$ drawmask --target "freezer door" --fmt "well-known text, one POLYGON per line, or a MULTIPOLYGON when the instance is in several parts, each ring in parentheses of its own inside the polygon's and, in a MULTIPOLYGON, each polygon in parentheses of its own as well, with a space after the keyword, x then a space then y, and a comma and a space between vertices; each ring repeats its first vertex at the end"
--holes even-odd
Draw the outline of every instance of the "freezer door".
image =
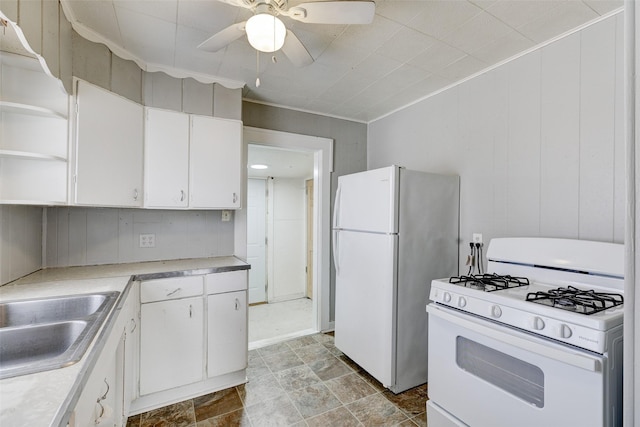
POLYGON ((396 267, 397 235, 391 235, 343 231, 337 231, 333 237, 337 239, 336 270, 335 346, 385 386, 390 387, 395 383, 395 346, 396 298, 396 267))
POLYGON ((334 208, 334 228, 384 233, 397 233, 398 229, 397 210, 399 171, 398 166, 393 166, 339 177, 334 208))

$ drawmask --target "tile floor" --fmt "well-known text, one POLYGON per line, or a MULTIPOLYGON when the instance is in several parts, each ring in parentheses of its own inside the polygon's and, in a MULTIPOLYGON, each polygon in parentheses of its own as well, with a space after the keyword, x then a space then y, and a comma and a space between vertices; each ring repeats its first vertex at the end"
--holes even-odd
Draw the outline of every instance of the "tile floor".
POLYGON ((426 426, 425 402, 428 398, 426 384, 396 395, 385 389, 375 380, 336 348, 331 334, 315 334, 294 339, 258 349, 249 352, 248 383, 134 416, 129 418, 127 427, 176 426, 212 427, 217 426, 294 426, 298 427, 329 426, 426 426))
POLYGON ((312 300, 305 298, 299 298, 294 300, 265 304, 254 305, 249 307, 249 322, 248 331, 250 348, 253 348, 252 343, 256 343, 256 347, 262 347, 261 343, 268 343, 279 337, 290 335, 294 335, 299 332, 304 330, 308 330, 312 328, 312 300))

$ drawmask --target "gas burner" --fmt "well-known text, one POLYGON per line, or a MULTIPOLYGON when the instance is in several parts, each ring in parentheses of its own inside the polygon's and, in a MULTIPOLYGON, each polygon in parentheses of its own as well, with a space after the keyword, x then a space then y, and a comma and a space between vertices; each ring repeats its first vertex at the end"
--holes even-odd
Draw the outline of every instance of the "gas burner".
POLYGON ((546 292, 542 291, 527 294, 526 301, 529 301, 583 314, 589 315, 600 312, 613 307, 619 306, 623 304, 623 296, 619 294, 613 293, 596 292, 593 290, 582 290, 571 286, 566 287, 562 287, 550 290, 546 292))
POLYGON ((509 275, 487 274, 482 274, 467 276, 451 277, 449 280, 450 283, 486 292, 491 292, 511 288, 513 288, 530 285, 528 279, 523 277, 514 277, 509 275))

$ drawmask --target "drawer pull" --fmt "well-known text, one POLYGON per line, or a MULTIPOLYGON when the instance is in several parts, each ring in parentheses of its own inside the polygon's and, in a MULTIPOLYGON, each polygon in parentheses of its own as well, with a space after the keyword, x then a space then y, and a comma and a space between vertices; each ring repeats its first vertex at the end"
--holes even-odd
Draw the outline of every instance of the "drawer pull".
POLYGON ((181 288, 178 288, 172 291, 167 294, 166 293, 166 297, 169 297, 175 294, 180 291, 181 291, 181 288))
POLYGON ((98 402, 106 399, 110 389, 109 382, 108 384, 106 377, 104 380, 105 385, 106 383, 107 389, 103 396, 98 399, 98 402))
POLYGON ((192 314, 193 309, 192 311, 192 306, 190 303, 189 308, 189 315, 191 319, 192 317, 193 312, 192 314))
POLYGON ((236 297, 235 302, 235 310, 238 311, 240 307, 240 303, 238 299, 236 297))

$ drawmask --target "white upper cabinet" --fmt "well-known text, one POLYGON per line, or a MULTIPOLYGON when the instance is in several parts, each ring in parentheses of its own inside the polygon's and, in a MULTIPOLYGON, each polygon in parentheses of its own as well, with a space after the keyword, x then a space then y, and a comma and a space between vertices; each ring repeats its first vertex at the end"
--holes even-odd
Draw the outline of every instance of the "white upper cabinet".
POLYGON ((201 116, 191 116, 190 153, 190 166, 189 179, 190 199, 189 206, 195 208, 240 209, 240 199, 242 160, 242 122, 232 120, 201 116))
POLYGON ((45 73, 38 61, 34 58, 3 52, 0 56, 0 146, 0 203, 23 204, 67 204, 68 148, 68 96, 64 91, 60 82, 45 73))
POLYGON ((152 207, 188 207, 188 198, 189 144, 189 118, 187 114, 151 108, 145 108, 145 138, 144 143, 145 206, 152 207))
POLYGON ((143 202, 143 109, 141 105, 86 82, 79 80, 76 87, 76 100, 77 108, 75 146, 76 163, 75 180, 75 203, 82 205, 140 207, 143 202))

